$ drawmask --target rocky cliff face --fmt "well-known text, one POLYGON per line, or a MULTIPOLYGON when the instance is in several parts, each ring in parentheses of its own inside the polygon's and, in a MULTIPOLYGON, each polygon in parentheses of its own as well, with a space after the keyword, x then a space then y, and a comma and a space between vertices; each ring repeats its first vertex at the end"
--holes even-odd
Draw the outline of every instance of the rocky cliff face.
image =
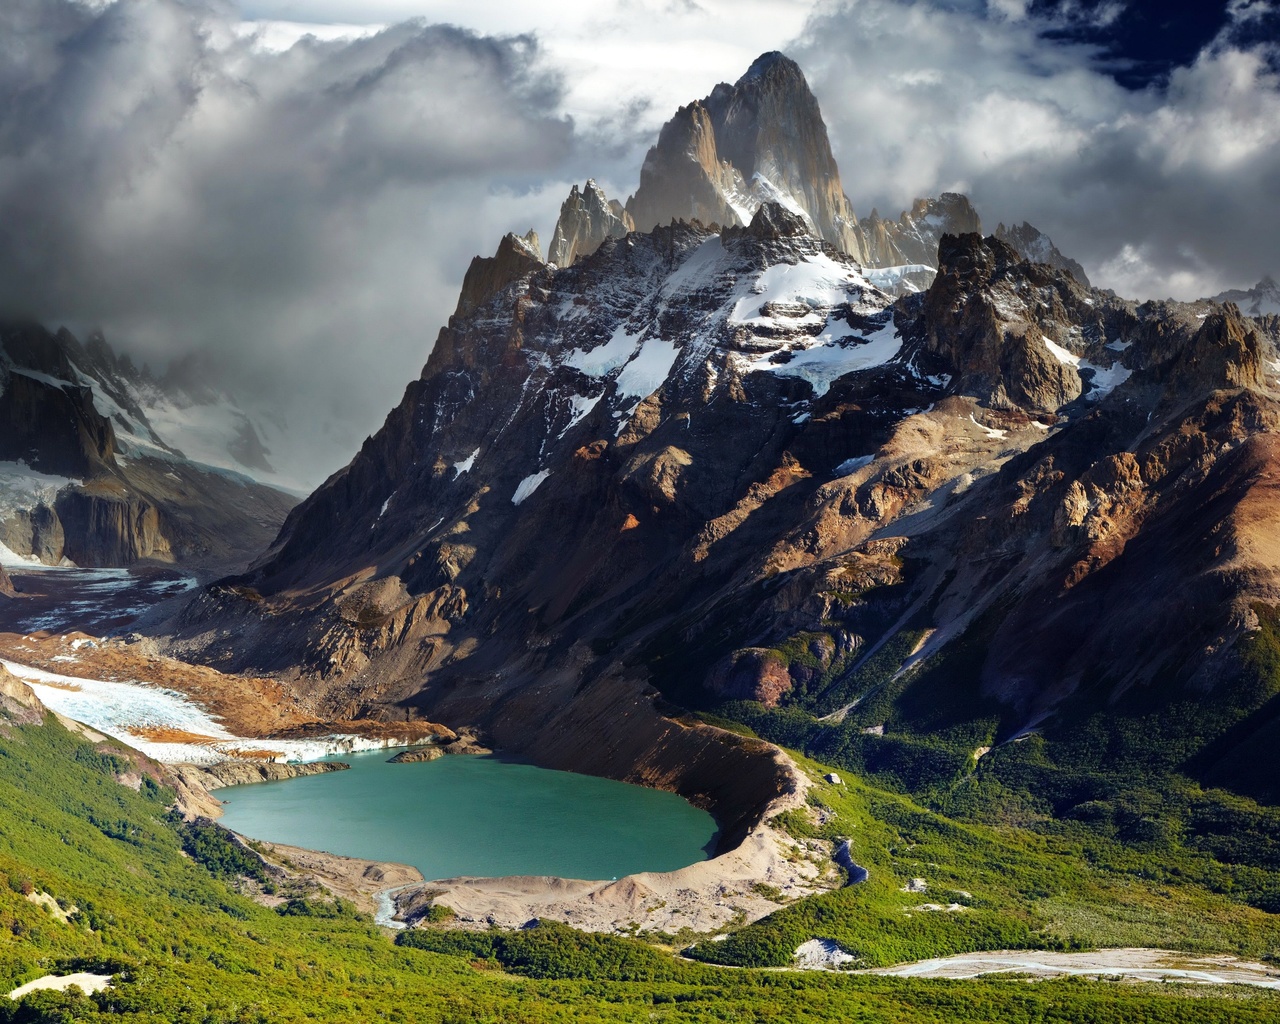
POLYGON ((859 223, 867 264, 873 267, 936 268, 938 263, 938 244, 943 235, 982 233, 980 218, 966 197, 956 193, 944 193, 936 198, 917 199, 909 211, 904 211, 895 222, 882 219, 876 211, 859 223))
POLYGON ((819 108, 798 65, 778 52, 762 55, 733 87, 722 83, 706 98, 682 108, 663 128, 657 145, 649 151, 642 168, 639 188, 625 207, 635 227, 644 232, 677 219, 726 226, 745 226, 763 202, 777 202, 802 218, 815 234, 858 259, 864 257, 855 214, 844 192, 819 108))
POLYGON ((548 255, 549 262, 562 267, 571 266, 577 258, 592 253, 608 238, 624 237, 635 226, 630 216, 617 200, 609 200, 594 180, 588 180, 581 192, 574 186, 562 206, 548 255))
MULTIPOLYGON (((567 267, 545 263, 510 235, 440 334, 422 375, 350 464, 292 512, 273 545, 247 573, 206 588, 173 625, 172 644, 227 668, 288 671, 326 715, 399 717, 420 706, 432 720, 480 725, 500 745, 543 761, 663 785, 714 803, 736 836, 762 807, 747 794, 786 784, 752 744, 677 718, 678 707, 747 699, 771 706, 815 701, 879 651, 897 652, 890 674, 968 644, 976 628, 997 639, 966 679, 975 701, 994 701, 1004 737, 1086 699, 1106 702, 1174 667, 1177 686, 1201 685, 1250 626, 1253 604, 1280 605, 1280 554, 1267 539, 1275 521, 1267 502, 1280 422, 1267 337, 1231 303, 1130 303, 991 235, 941 234, 936 275, 925 291, 893 298, 858 260, 816 230, 814 211, 766 201, 743 226, 690 221, 607 238, 567 267)), ((774 60, 734 88, 687 108, 675 132, 705 155, 672 171, 708 186, 706 202, 718 202, 714 174, 735 170, 716 136, 737 95, 777 72, 774 60)), ((692 152, 659 142, 659 156, 692 152)), ((959 223, 968 205, 946 200, 959 223)))
MULTIPOLYGON (((146 411, 148 407, 168 424, 195 401, 186 390, 159 381, 115 354, 99 335, 83 345, 66 331, 54 334, 34 325, 0 325, 0 541, 19 555, 55 565, 65 558, 85 566, 126 565, 143 560, 224 563, 247 559, 268 541, 294 500, 287 495, 216 466, 200 465, 162 437, 146 411)), ((232 438, 245 461, 264 466, 266 454, 251 423, 244 419, 232 438)))

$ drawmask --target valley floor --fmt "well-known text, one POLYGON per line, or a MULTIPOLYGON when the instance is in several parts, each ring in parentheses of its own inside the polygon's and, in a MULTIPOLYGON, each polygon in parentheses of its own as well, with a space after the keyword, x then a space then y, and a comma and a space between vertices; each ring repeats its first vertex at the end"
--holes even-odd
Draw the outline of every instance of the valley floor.
MULTIPOLYGON (((662 878, 637 876, 602 885, 555 880, 483 880, 424 890, 408 869, 264 844, 257 848, 295 881, 268 873, 255 883, 257 854, 162 814, 174 794, 133 766, 130 753, 102 732, 141 747, 140 708, 115 703, 116 718, 99 718, 78 736, 52 720, 41 728, 0 726, 0 877, 0 991, 77 974, 112 978, 111 987, 89 995, 43 988, 0 1010, 0 1021, 86 1019, 102 1013, 139 1021, 453 1020, 887 1020, 955 1024, 966 1021, 1177 1021, 1280 1020, 1280 973, 1272 965, 1280 945, 1277 919, 1191 880, 1144 880, 1149 865, 1115 848, 1068 842, 1015 829, 960 824, 852 777, 833 784, 823 763, 798 761, 809 787, 772 810, 770 865, 840 881, 828 857, 842 846, 869 872, 864 883, 808 895, 758 865, 735 881, 723 857, 662 878), (692 897, 726 909, 673 928, 631 923, 645 899, 678 906, 692 897), (635 934, 593 934, 551 923, 573 886, 596 914, 573 923, 635 934), (419 912, 423 924, 388 942, 389 892, 419 912), (450 930, 462 917, 514 930, 450 930), (802 947, 815 952, 806 970, 782 970, 802 947), (304 878, 319 880, 327 889, 289 888, 304 878), (1133 982, 1121 987, 1088 983, 1103 978, 1133 982), (760 908, 747 913, 744 888, 760 908)), ((205 678, 202 670, 146 655, 144 647, 74 631, 0 636, 0 653, 47 666, 15 667, 51 705, 141 677, 153 728, 233 735, 246 723, 244 708, 269 706, 268 681, 205 678), (225 718, 203 698, 230 684, 253 698, 225 718)), ((285 732, 306 715, 287 706, 270 725, 285 732)), ((752 860, 751 839, 738 858, 752 860)))

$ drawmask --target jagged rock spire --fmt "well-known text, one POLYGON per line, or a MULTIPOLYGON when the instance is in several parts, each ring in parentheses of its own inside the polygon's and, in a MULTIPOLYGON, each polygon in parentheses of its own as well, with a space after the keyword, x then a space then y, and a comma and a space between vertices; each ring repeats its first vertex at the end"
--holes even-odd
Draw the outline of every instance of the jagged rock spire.
POLYGON ((646 231, 677 218, 735 226, 746 224, 763 202, 776 201, 800 215, 815 233, 858 258, 865 256, 855 215, 842 187, 819 106, 797 64, 779 52, 770 52, 759 57, 735 85, 719 84, 708 97, 679 109, 661 131, 658 143, 649 152, 642 167, 640 186, 625 206, 638 230, 646 231))
POLYGON ((466 273, 454 316, 465 316, 509 285, 543 264, 537 234, 531 231, 522 237, 510 232, 503 237, 494 257, 474 257, 466 273))
POLYGON ((859 223, 864 249, 864 260, 869 266, 878 267, 917 265, 936 267, 939 259, 938 242, 944 234, 958 235, 982 233, 981 221, 967 197, 961 194, 946 192, 935 198, 917 198, 909 211, 904 211, 896 221, 883 219, 876 211, 859 223))
POLYGON ((634 228, 631 219, 619 202, 607 198, 604 192, 594 180, 588 179, 581 192, 575 184, 562 205, 548 255, 548 261, 559 267, 569 267, 577 258, 591 254, 609 237, 621 237, 634 228))

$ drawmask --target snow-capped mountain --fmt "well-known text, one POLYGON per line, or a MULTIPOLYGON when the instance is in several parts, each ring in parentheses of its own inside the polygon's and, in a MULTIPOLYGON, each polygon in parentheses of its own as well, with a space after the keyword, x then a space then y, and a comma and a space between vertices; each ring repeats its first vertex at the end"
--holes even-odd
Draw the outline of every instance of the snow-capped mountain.
POLYGON ((1225 291, 1214 297, 1213 301, 1222 303, 1234 301, 1246 315, 1257 318, 1270 317, 1280 317, 1280 286, 1271 276, 1265 276, 1257 285, 1250 289, 1235 289, 1225 291))
POLYGON ((1024 221, 1021 225, 1008 228, 1002 223, 997 226, 995 237, 1007 243, 1024 257, 1034 262, 1044 264, 1069 273, 1078 282, 1086 287, 1090 287, 1090 282, 1082 266, 1076 261, 1064 255, 1046 234, 1024 221))
MULTIPOLYGON (((667 716, 671 704, 824 708, 869 657, 888 651, 881 686, 921 663, 953 665, 959 698, 937 697, 959 720, 1011 738, 1057 714, 1082 716, 1160 678, 1143 699, 1199 701, 1209 680, 1234 680, 1255 608, 1280 602, 1268 482, 1280 466, 1272 343, 1230 303, 1131 302, 1089 286, 1033 228, 982 238, 971 209, 961 196, 926 201, 875 237, 899 259, 922 259, 936 230, 937 250, 925 281, 887 273, 828 236, 808 190, 757 205, 745 225, 695 215, 626 233, 619 208, 590 183, 568 203, 553 248, 565 261, 544 261, 534 238, 506 235, 494 256, 473 259, 454 315, 440 332, 423 373, 348 465, 292 511, 272 547, 245 573, 204 589, 172 627, 188 652, 243 671, 288 670, 309 701, 336 714, 402 717, 408 707, 428 707, 434 719, 485 726, 498 744, 551 764, 665 785, 717 803, 731 844, 763 806, 742 800, 741 772, 759 770, 767 791, 773 762, 725 754, 738 741, 667 716)), ((692 182, 721 188, 754 163, 726 161, 710 98, 677 116, 716 160, 683 161, 661 139, 641 191, 678 198, 692 182)), ((741 98, 789 69, 770 55, 720 100, 782 117, 781 109, 741 98)), ((817 138, 763 122, 756 138, 817 138)), ((785 148, 773 150, 777 166, 804 164, 785 148)), ((1231 750, 1206 751, 1206 772, 1231 750)))
POLYGON ((9 557, 93 565, 130 563, 141 559, 222 561, 247 555, 266 540, 295 499, 268 485, 278 481, 259 427, 226 396, 203 383, 191 364, 180 364, 162 379, 136 367, 127 356, 118 356, 99 333, 82 344, 65 329, 55 334, 31 323, 0 326, 0 528, 9 557))
MULTIPOLYGON (((596 250, 606 239, 683 220, 710 226, 745 226, 764 203, 777 203, 803 222, 807 231, 854 258, 874 285, 894 296, 925 290, 931 282, 938 266, 938 245, 944 234, 982 233, 980 218, 966 197, 955 192, 917 200, 894 220, 883 219, 876 210, 859 221, 843 188, 818 104, 796 62, 776 52, 762 55, 736 84, 719 83, 709 96, 679 109, 663 128, 643 162, 639 190, 623 204, 608 198, 596 182, 589 180, 581 191, 575 185, 562 206, 548 255, 548 261, 564 268, 596 250)), ((997 236, 1028 258, 1070 271, 1084 286, 1090 284, 1079 264, 1062 255, 1046 236, 1025 222, 1019 229, 997 229, 997 236)))

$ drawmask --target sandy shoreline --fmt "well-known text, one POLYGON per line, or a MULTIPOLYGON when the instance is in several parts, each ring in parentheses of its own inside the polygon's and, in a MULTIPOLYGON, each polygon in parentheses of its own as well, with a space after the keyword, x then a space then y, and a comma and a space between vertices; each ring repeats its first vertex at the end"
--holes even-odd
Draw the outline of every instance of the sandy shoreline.
POLYGON ((425 880, 420 871, 410 865, 353 858, 281 844, 254 840, 255 847, 265 850, 269 858, 289 869, 313 879, 336 896, 350 901, 362 912, 376 915, 379 909, 379 897, 389 890, 420 884, 425 880))
POLYGON ((656 932, 714 932, 732 924, 744 924, 776 911, 782 904, 761 894, 779 892, 784 903, 842 884, 843 876, 830 862, 830 844, 816 840, 804 845, 768 826, 767 821, 781 812, 805 806, 810 780, 780 749, 775 756, 786 766, 793 785, 766 808, 759 823, 736 849, 670 872, 643 872, 614 880, 579 880, 547 876, 469 877, 435 880, 402 891, 394 898, 399 917, 412 924, 424 917, 433 904, 454 910, 454 926, 469 928, 520 928, 533 919, 560 921, 585 931, 620 932, 636 928, 656 932))

